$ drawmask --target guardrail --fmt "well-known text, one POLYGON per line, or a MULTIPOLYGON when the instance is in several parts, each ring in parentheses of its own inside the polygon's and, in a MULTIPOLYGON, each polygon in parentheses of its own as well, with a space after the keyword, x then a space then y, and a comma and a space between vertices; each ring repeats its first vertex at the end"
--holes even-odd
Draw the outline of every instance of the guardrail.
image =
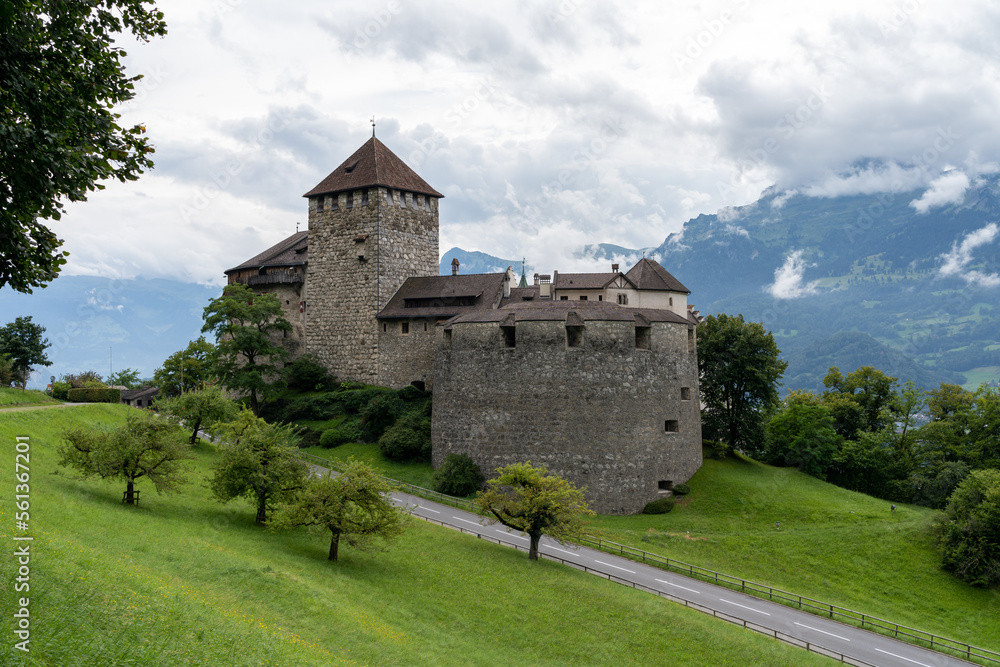
MULTIPOLYGON (((940 652, 989 665, 1000 665, 1000 653, 994 652, 842 607, 785 591, 773 587, 743 579, 593 536, 583 536, 576 543, 639 562, 681 573, 807 612, 873 631, 940 652)), ((447 495, 408 483, 380 476, 402 490, 410 494, 476 513, 476 506, 472 501, 447 495)), ((728 620, 725 615, 675 597, 660 591, 636 584, 555 556, 540 554, 546 558, 638 588, 645 590, 728 620)), ((340 469, 339 462, 299 451, 299 456, 310 463, 336 470, 340 469)), ((460 527, 454 528, 520 550, 528 550, 518 544, 482 535, 460 527)), ((839 660, 864 667, 868 664, 823 649, 822 653, 839 660)), ((792 637, 787 641, 776 635, 783 634, 766 628, 765 634, 804 648, 802 641, 792 637)), ((756 631, 752 624, 737 619, 732 621, 756 631)), ((419 517, 435 524, 445 522, 419 517)))

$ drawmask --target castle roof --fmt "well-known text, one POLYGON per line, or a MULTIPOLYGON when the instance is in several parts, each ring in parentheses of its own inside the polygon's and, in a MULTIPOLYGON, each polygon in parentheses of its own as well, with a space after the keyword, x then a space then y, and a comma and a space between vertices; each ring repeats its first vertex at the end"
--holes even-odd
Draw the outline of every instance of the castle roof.
POLYGON ((382 311, 378 313, 377 318, 441 317, 447 318, 469 310, 490 309, 500 300, 505 273, 478 274, 413 277, 408 278, 390 300, 382 311))
POLYGON ((461 323, 512 322, 525 321, 563 321, 584 323, 588 321, 629 321, 645 326, 652 322, 668 322, 682 324, 692 324, 689 319, 669 310, 657 309, 633 308, 604 302, 547 300, 537 301, 520 301, 508 300, 500 308, 479 310, 461 314, 449 320, 446 326, 461 323))
POLYGON ((377 138, 373 137, 317 185, 303 196, 308 197, 379 186, 413 192, 439 198, 444 196, 428 184, 377 138))
POLYGON ((227 275, 236 271, 267 266, 294 266, 307 264, 308 231, 300 231, 290 236, 259 254, 239 265, 225 271, 227 275))
POLYGON ((640 290, 652 290, 680 292, 691 294, 689 290, 657 262, 647 258, 643 258, 624 275, 640 290))
POLYGON ((602 289, 619 275, 618 273, 562 273, 556 272, 553 281, 553 288, 558 289, 602 289))

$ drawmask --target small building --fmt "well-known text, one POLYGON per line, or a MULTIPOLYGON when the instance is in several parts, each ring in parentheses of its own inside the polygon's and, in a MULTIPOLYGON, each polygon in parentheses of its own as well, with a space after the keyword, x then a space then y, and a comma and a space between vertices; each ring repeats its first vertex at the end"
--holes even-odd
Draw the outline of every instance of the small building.
POLYGON ((121 401, 123 404, 138 408, 149 408, 160 394, 159 388, 155 387, 144 387, 139 389, 125 390, 121 390, 121 401))

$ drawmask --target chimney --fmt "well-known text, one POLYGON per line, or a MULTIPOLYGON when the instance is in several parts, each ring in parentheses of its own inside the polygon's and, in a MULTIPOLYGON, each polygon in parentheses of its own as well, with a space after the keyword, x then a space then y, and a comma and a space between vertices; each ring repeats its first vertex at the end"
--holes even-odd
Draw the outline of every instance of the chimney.
POLYGON ((536 273, 534 275, 534 285, 538 285, 539 283, 539 275, 540 274, 536 273))
POLYGON ((460 263, 457 258, 453 258, 451 263, 452 271, 452 275, 459 275, 459 270, 460 263))
POLYGON ((619 264, 611 264, 612 272, 617 273, 619 272, 619 264))

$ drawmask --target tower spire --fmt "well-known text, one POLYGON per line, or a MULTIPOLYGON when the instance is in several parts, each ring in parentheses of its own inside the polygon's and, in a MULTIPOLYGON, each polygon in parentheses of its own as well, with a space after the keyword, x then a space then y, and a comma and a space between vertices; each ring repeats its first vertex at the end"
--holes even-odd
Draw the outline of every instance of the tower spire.
POLYGON ((372 126, 372 136, 374 139, 375 135, 375 128, 376 126, 375 119, 374 115, 372 115, 370 121, 370 122, 372 126))

